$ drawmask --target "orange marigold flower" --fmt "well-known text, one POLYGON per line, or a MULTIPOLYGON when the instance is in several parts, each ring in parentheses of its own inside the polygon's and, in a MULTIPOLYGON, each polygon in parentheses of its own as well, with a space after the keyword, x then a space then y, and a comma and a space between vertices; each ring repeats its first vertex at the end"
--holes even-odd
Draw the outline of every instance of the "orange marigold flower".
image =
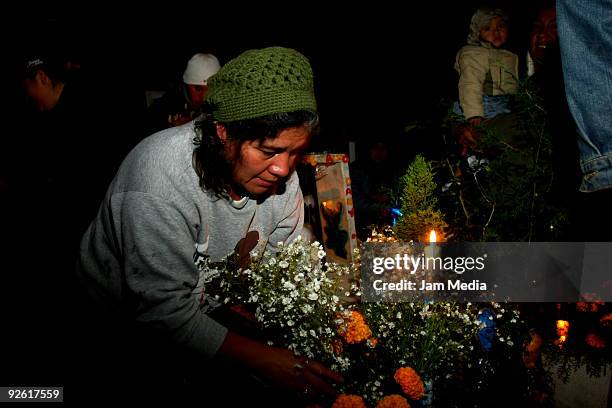
POLYGON ((397 394, 393 394, 383 398, 377 403, 376 408, 410 408, 408 401, 403 397, 397 394))
POLYGON ((532 333, 531 336, 531 340, 526 347, 527 351, 531 352, 535 352, 539 351, 543 343, 543 341, 541 337, 538 333, 532 333))
POLYGON ((612 313, 608 313, 600 318, 600 323, 607 326, 610 325, 612 325, 612 313))
POLYGON ((425 393, 425 388, 423 382, 420 377, 415 370, 410 367, 403 367, 396 370, 394 377, 395 381, 401 386, 404 393, 414 400, 417 400, 423 397, 425 393))
POLYGON ((367 408, 365 403, 362 397, 355 395, 340 394, 334 402, 331 408, 367 408))
POLYGON ((348 344, 355 344, 363 341, 369 338, 372 334, 362 314, 356 311, 351 311, 348 315, 343 317, 344 322, 339 329, 339 333, 345 340, 348 344))
POLYGON ((590 301, 588 302, 578 302, 576 303, 576 307, 579 311, 584 312, 596 312, 599 310, 599 306, 604 303, 600 301, 590 301))
POLYGON ((588 345, 592 347, 597 349, 601 349, 605 347, 605 342, 600 336, 591 333, 587 335, 585 340, 588 345))
POLYGON ((535 368, 537 361, 539 357, 541 348, 543 343, 541 336, 534 332, 531 335, 531 340, 526 346, 522 356, 525 367, 530 368, 535 368))
POLYGON ((585 312, 589 311, 589 305, 585 302, 577 302, 576 305, 577 310, 581 312, 585 312))
POLYGON ((368 346, 372 348, 376 347, 376 346, 378 343, 378 339, 373 337, 371 339, 370 337, 367 341, 368 346))

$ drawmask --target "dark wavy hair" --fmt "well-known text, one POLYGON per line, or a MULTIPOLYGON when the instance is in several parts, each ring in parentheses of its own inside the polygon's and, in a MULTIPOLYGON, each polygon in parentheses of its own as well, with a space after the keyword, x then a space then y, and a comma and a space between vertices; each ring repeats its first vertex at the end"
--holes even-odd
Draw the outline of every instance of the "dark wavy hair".
MULTIPOLYGON (((193 155, 193 166, 199 178, 199 184, 202 189, 212 191, 218 198, 228 198, 227 187, 232 183, 232 172, 235 159, 227 157, 222 143, 217 134, 216 123, 212 117, 209 106, 204 105, 202 118, 195 123, 196 136, 193 141, 196 146, 193 155)), ((311 134, 317 134, 319 126, 319 118, 317 113, 304 110, 299 111, 278 113, 252 119, 228 122, 223 122, 227 132, 228 138, 232 141, 238 141, 238 152, 244 142, 257 140, 274 139, 284 130, 291 128, 304 127, 309 130, 311 134)))

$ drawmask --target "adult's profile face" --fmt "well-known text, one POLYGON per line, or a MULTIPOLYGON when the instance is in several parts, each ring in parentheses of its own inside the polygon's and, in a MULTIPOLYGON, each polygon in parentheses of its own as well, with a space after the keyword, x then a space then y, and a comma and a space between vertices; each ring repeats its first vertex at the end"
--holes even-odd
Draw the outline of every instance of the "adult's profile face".
POLYGON ((208 90, 208 85, 193 85, 189 84, 191 85, 187 85, 187 89, 189 97, 189 99, 193 109, 200 109, 204 101, 205 97, 208 90))
POLYGON ((33 78, 27 78, 22 80, 23 89, 26 95, 36 109, 40 111, 45 111, 53 109, 53 108, 57 102, 53 97, 53 84, 50 78, 42 70, 38 70, 33 78))
POLYGON ((277 137, 261 140, 247 141, 242 143, 228 139, 224 127, 222 131, 225 135, 220 134, 220 139, 229 141, 225 144, 226 152, 233 162, 233 170, 232 174, 234 183, 254 196, 263 196, 274 194, 293 172, 304 150, 308 147, 311 137, 310 131, 305 127, 296 127, 282 130, 277 137))

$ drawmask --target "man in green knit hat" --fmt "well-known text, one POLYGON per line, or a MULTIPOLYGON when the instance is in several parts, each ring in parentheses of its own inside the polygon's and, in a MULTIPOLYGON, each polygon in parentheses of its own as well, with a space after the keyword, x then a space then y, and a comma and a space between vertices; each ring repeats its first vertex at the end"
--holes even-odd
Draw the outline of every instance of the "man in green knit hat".
MULTIPOLYGON (((121 375, 129 377, 130 393, 136 383, 159 391, 168 386, 168 371, 184 369, 171 357, 164 358, 160 344, 171 344, 195 357, 190 363, 201 371, 214 370, 231 364, 236 373, 251 373, 276 389, 317 394, 335 394, 330 382, 342 380, 321 364, 296 357, 289 350, 272 347, 238 334, 209 316, 218 304, 203 292, 203 278, 195 263, 205 256, 216 262, 233 251, 238 242, 243 255, 252 249, 260 253, 265 250, 275 251, 278 243, 291 241, 301 233, 303 222, 303 199, 294 167, 319 126, 311 66, 303 55, 292 49, 273 47, 247 51, 225 65, 208 80, 209 89, 202 116, 192 122, 155 134, 144 140, 129 153, 110 186, 98 214, 83 237, 78 265, 78 276, 89 303, 111 319, 121 318, 139 329, 135 337, 141 358, 129 364, 133 369, 116 370, 113 386, 123 386, 121 375)), ((214 406, 209 384, 199 384, 203 406, 214 406)), ((100 347, 102 364, 113 360, 112 348, 100 347)), ((107 334, 104 345, 118 340, 107 334)), ((130 349, 121 343, 117 348, 130 349)))

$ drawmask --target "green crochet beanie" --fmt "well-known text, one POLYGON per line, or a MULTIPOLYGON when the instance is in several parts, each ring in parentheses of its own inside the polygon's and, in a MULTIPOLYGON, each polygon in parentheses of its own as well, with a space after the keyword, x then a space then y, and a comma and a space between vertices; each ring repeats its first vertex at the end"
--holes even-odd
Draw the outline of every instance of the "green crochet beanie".
POLYGON ((281 47, 271 47, 257 50, 248 50, 227 63, 214 75, 208 79, 208 90, 206 98, 207 103, 212 106, 212 115, 215 120, 226 122, 249 119, 277 113, 305 110, 316 112, 317 107, 314 94, 312 69, 307 58, 295 50, 281 47))

